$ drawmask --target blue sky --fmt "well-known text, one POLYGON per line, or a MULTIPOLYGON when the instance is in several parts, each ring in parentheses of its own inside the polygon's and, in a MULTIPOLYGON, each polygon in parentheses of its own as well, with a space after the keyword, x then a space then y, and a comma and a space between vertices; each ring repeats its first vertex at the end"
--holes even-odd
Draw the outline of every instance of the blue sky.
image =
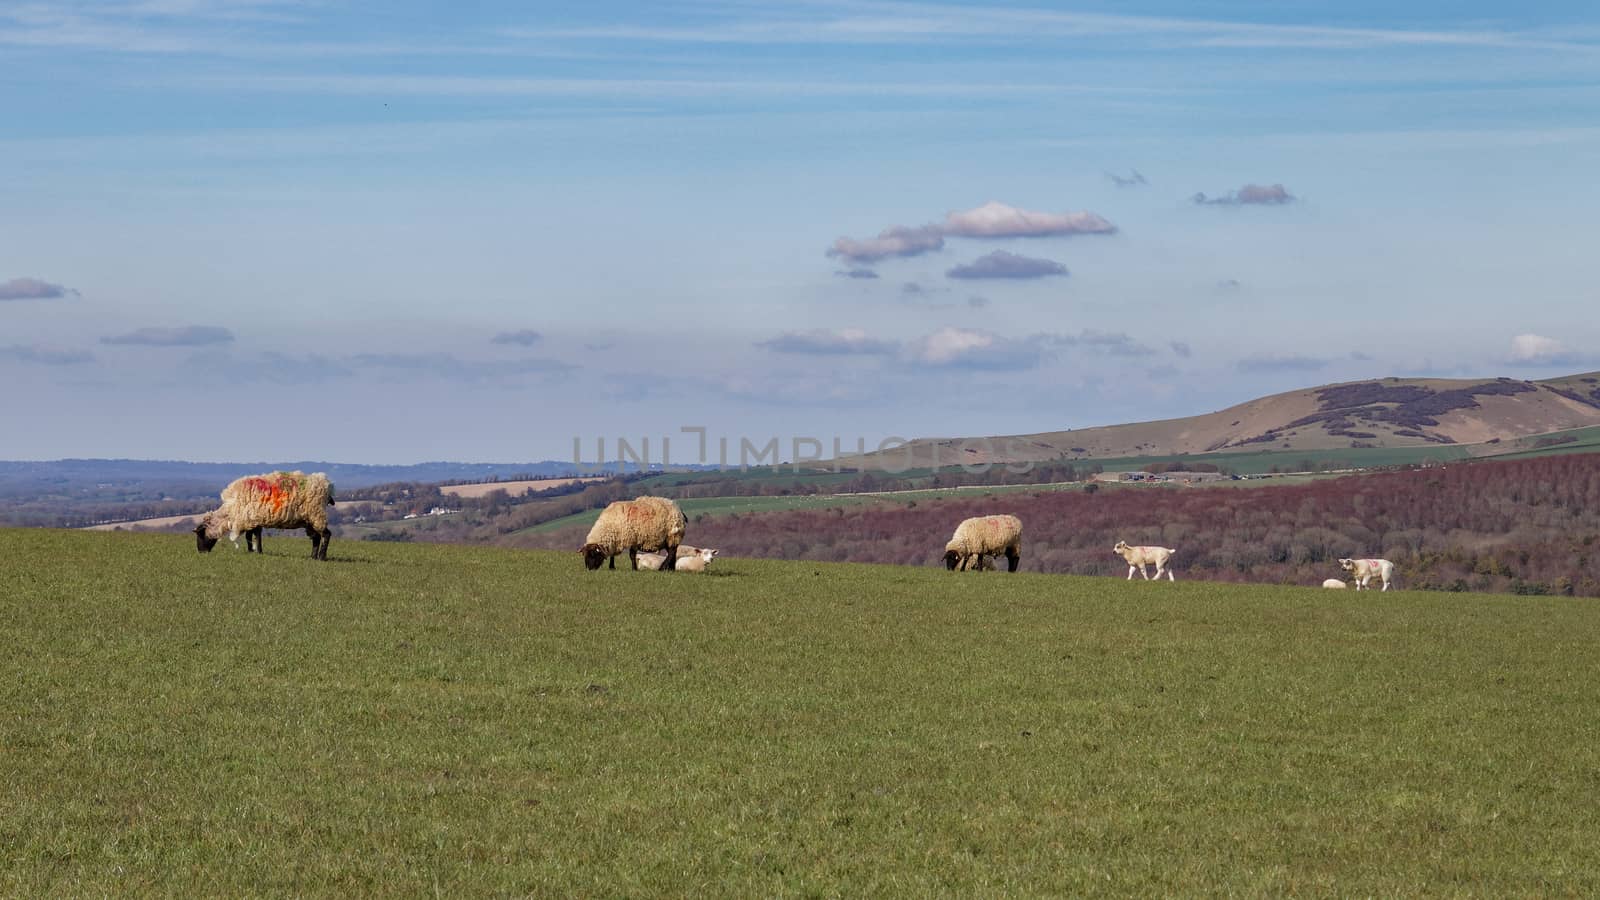
POLYGON ((664 2, 569 4, 336 2, 332 0, 14 0, 0 4, 0 378, 0 458, 111 456, 211 459, 321 458, 357 462, 570 458, 573 439, 679 435, 685 425, 752 441, 1028 432, 1191 414, 1306 384, 1395 374, 1544 376, 1600 367, 1600 264, 1593 221, 1600 185, 1600 20, 1591 4, 1234 2, 1033 4, 664 2))

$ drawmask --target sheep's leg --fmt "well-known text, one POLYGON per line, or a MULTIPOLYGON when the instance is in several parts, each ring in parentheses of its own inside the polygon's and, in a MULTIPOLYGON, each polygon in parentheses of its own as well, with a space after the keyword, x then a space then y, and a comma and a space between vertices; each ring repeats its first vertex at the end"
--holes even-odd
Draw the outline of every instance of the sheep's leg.
POLYGON ((317 559, 320 546, 320 534, 314 526, 306 525, 305 531, 312 544, 312 548, 311 559, 317 559))
POLYGON ((1130 563, 1128 573, 1127 580, 1131 580, 1133 577, 1135 572, 1136 566, 1130 563))
POLYGON ((1017 571, 1020 560, 1020 552, 1018 548, 1010 547, 1006 551, 1006 556, 1008 563, 1008 571, 1013 572, 1017 571))
POLYGON ((630 547, 628 551, 628 556, 632 570, 637 571, 637 548, 630 547))
POLYGON ((608 569, 615 570, 615 554, 608 555, 608 569))
MULTIPOLYGON (((1168 578, 1169 582, 1175 581, 1172 571, 1169 566, 1165 570, 1166 574, 1168 578)), ((1159 574, 1158 577, 1159 580, 1159 574)))
POLYGON ((331 540, 331 528, 324 528, 321 533, 321 543, 318 558, 323 561, 327 561, 327 554, 331 540))
POLYGON ((1382 588, 1380 592, 1389 590, 1390 586, 1390 580, 1384 579, 1382 583, 1382 588))
POLYGON ((670 572, 675 571, 678 550, 677 546, 670 546, 666 552, 666 557, 663 561, 660 570, 670 572))
POLYGON ((1146 563, 1140 563, 1138 567, 1141 575, 1147 582, 1149 580, 1149 576, 1146 563))

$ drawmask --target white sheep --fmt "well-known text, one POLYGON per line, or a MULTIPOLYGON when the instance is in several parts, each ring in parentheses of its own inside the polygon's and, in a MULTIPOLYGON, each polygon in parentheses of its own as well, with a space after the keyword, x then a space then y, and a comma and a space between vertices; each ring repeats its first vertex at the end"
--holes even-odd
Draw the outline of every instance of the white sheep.
POLYGON ((947 569, 965 571, 971 564, 976 571, 984 566, 984 555, 1005 555, 1008 561, 1008 571, 1015 572, 1019 565, 1022 522, 1014 515, 993 515, 969 518, 960 523, 946 546, 944 559, 947 569))
POLYGON ((257 552, 261 551, 262 529, 304 529, 312 542, 312 558, 326 561, 331 537, 326 508, 334 504, 333 486, 325 474, 316 473, 309 475, 296 471, 243 477, 229 484, 221 493, 222 506, 204 515, 195 529, 198 550, 203 553, 210 552, 224 533, 236 545, 240 535, 245 534, 247 553, 254 536, 257 552))
POLYGON ((1132 579, 1135 569, 1147 580, 1151 580, 1145 566, 1152 564, 1156 566, 1155 580, 1159 580, 1164 572, 1170 581, 1176 581, 1168 565, 1170 558, 1177 549, 1154 546, 1130 546, 1124 541, 1119 540, 1112 550, 1122 556, 1129 565, 1128 580, 1132 579))
POLYGON ((1386 591, 1390 588, 1393 577, 1394 563, 1385 559, 1352 559, 1342 558, 1337 561, 1345 571, 1350 572, 1356 590, 1370 589, 1369 582, 1373 577, 1380 577, 1382 584, 1382 591, 1386 591))
POLYGON ((1323 588, 1328 589, 1347 589, 1347 584, 1343 580, 1329 578, 1325 580, 1322 585, 1323 588))
POLYGON ((603 562, 609 563, 608 568, 615 569, 615 556, 626 551, 633 569, 638 570, 638 551, 664 551, 665 555, 659 567, 661 571, 674 571, 679 546, 686 530, 686 517, 676 503, 669 499, 645 496, 631 500, 616 501, 606 507, 590 531, 584 545, 578 549, 588 570, 597 570, 603 562))
POLYGON ((676 561, 675 570, 682 572, 705 572, 719 551, 711 548, 703 548, 691 555, 680 555, 676 561))
MULTIPOLYGON (((665 551, 655 551, 653 552, 642 552, 637 555, 637 559, 640 569, 652 571, 660 570, 667 557, 665 551)), ((680 544, 678 548, 678 560, 700 554, 700 549, 688 544, 680 544)))

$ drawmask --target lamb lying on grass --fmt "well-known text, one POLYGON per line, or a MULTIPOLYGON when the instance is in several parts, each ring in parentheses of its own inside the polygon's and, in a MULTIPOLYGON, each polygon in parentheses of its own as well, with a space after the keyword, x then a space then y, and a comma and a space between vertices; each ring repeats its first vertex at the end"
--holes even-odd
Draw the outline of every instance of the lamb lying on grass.
POLYGON ((1347 585, 1344 581, 1337 579, 1326 579, 1321 586, 1326 589, 1346 589, 1347 585))
POLYGON ((296 471, 240 478, 228 485, 221 493, 222 506, 204 515, 195 529, 198 550, 202 553, 210 552, 224 533, 236 545, 240 534, 246 535, 248 552, 252 535, 259 553, 263 528, 304 529, 312 542, 312 559, 326 560, 331 537, 326 508, 334 504, 333 487, 326 475, 319 473, 309 475, 296 471))
POLYGON ((718 552, 716 549, 702 548, 692 555, 680 555, 676 562, 675 570, 681 572, 695 572, 704 573, 718 552))
POLYGON ((1155 580, 1159 580, 1164 572, 1170 581, 1176 581, 1168 565, 1170 558, 1177 549, 1154 546, 1130 546, 1124 541, 1119 541, 1112 550, 1123 557, 1129 564, 1128 580, 1131 580, 1136 569, 1147 580, 1151 580, 1145 566, 1152 564, 1156 566, 1155 580))
POLYGON ((665 551, 665 556, 659 570, 673 572, 680 544, 686 529, 686 518, 676 503, 669 499, 647 496, 630 500, 616 501, 606 507, 590 531, 584 545, 579 549, 587 569, 592 571, 607 563, 609 569, 615 569, 615 556, 626 551, 633 569, 638 570, 638 551, 665 551))
POLYGON ((1369 581, 1376 576, 1381 579, 1383 592, 1390 588, 1395 564, 1385 559, 1340 559, 1339 564, 1346 571, 1350 573, 1356 590, 1369 589, 1369 581))
POLYGON ((1011 514, 968 518, 960 523, 946 546, 944 559, 947 569, 965 571, 970 567, 978 571, 984 567, 984 555, 1005 555, 1008 561, 1008 571, 1016 572, 1020 561, 1020 542, 1022 530, 1020 519, 1011 514))
MULTIPOLYGON (((665 551, 655 551, 653 552, 642 552, 637 555, 638 568, 645 570, 654 571, 660 570, 666 558, 665 551)), ((681 561, 688 557, 697 556, 701 552, 700 548, 685 544, 681 544, 678 548, 678 560, 681 561)))

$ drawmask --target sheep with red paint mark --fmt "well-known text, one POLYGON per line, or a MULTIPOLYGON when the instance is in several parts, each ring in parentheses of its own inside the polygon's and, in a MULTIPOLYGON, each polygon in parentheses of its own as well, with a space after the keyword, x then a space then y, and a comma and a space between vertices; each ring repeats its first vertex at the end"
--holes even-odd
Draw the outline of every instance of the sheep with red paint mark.
POLYGON ((1380 578, 1382 585, 1381 591, 1387 591, 1390 587, 1393 579, 1394 565, 1391 561, 1384 559, 1354 559, 1342 558, 1338 560, 1342 569, 1350 573, 1352 581, 1356 590, 1370 589, 1369 581, 1374 578, 1380 578))
POLYGON ((674 572, 680 546, 686 530, 687 519, 677 504, 670 499, 647 496, 629 500, 614 501, 604 509, 579 550, 589 571, 598 570, 602 563, 608 563, 608 568, 615 569, 615 557, 621 553, 627 553, 632 569, 638 570, 638 551, 665 551, 665 556, 659 567, 660 571, 674 572))
POLYGON ((984 557, 1004 554, 1008 561, 1008 571, 1016 572, 1020 561, 1020 543, 1023 523, 1015 515, 992 515, 968 518, 960 523, 947 544, 944 559, 947 569, 965 571, 970 567, 980 571, 985 565, 984 557))
POLYGON ((331 537, 326 508, 335 504, 333 485, 324 473, 279 472, 243 477, 229 484, 221 493, 221 506, 203 516, 195 530, 198 550, 203 553, 210 552, 224 534, 236 545, 241 534, 246 535, 248 552, 253 535, 257 552, 261 552, 261 536, 264 529, 304 529, 312 542, 312 559, 326 560, 331 537))

